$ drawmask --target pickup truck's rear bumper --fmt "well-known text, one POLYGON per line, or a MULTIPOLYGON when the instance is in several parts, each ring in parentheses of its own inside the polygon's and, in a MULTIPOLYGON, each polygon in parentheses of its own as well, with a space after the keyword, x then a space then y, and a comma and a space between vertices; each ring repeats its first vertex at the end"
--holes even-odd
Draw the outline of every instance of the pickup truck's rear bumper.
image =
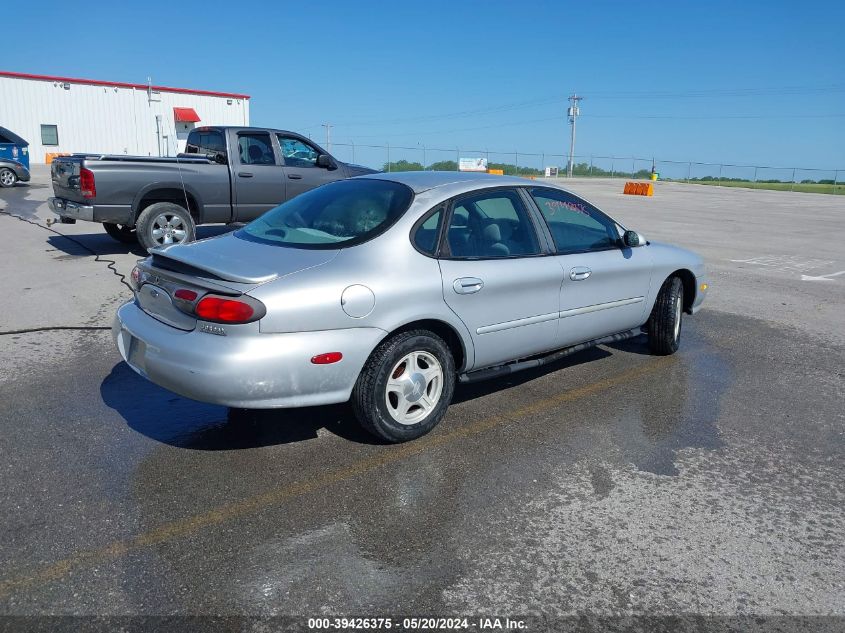
POLYGON ((135 224, 130 219, 132 215, 130 206, 126 205, 109 206, 99 205, 85 205, 62 198, 50 197, 47 202, 50 210, 58 216, 80 220, 101 223, 105 222, 124 225, 135 224))
POLYGON ((59 198, 51 197, 48 200, 48 205, 51 211, 61 217, 65 217, 72 218, 77 220, 94 221, 94 206, 81 205, 77 203, 59 198))

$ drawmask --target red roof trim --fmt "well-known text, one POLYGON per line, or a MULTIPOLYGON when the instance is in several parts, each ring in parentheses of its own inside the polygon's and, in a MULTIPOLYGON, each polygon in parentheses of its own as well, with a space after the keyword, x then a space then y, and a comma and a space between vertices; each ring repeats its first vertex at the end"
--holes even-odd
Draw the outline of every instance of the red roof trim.
POLYGON ((142 90, 146 90, 150 88, 155 91, 220 97, 242 99, 250 99, 249 95, 233 93, 218 92, 161 86, 149 86, 145 84, 135 84, 119 82, 112 82, 88 79, 22 73, 0 70, 0 77, 5 77, 36 80, 63 82, 92 85, 126 88, 132 88, 142 90))

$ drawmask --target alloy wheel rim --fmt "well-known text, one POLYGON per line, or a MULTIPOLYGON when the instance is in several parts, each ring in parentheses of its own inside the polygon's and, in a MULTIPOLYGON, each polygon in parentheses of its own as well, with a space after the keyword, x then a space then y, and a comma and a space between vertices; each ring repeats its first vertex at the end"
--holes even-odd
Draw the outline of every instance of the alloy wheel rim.
POLYGON ((14 184, 15 180, 14 174, 9 170, 3 170, 0 174, 0 182, 7 186, 14 184))
POLYGON ((437 405, 441 397, 444 383, 442 366, 435 356, 429 352, 415 351, 406 355, 392 367, 385 390, 385 402, 389 413, 394 420, 403 425, 411 425, 419 423, 427 417, 437 405))
POLYGON ((172 214, 161 214, 154 220, 152 230, 152 237, 158 244, 165 245, 179 243, 183 242, 187 236, 187 232, 184 222, 178 215, 172 214))

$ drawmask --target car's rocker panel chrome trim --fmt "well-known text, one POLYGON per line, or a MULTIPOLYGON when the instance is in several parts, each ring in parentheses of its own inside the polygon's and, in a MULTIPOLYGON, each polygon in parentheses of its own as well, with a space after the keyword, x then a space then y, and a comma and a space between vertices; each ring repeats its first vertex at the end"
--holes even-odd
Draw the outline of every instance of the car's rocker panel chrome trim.
POLYGON ((551 321, 559 318, 558 312, 523 318, 506 322, 484 326, 477 328, 476 333, 480 335, 490 333, 497 332, 518 327, 551 321))
POLYGON ((559 313, 559 318, 564 318, 603 310, 643 302, 645 298, 641 296, 626 299, 587 306, 566 310, 559 313))

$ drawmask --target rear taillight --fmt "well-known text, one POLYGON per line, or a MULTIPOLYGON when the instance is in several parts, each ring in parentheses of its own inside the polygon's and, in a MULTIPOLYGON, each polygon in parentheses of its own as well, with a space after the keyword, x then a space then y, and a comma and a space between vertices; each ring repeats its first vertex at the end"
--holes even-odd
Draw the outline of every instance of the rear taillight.
POLYGON ((132 286, 133 290, 138 290, 141 284, 142 274, 141 270, 136 265, 132 270, 130 276, 130 286, 132 286))
POLYGON ((83 167, 80 171, 79 181, 81 194, 84 198, 94 198, 96 195, 96 190, 94 174, 91 170, 83 167))
POLYGON ((194 311, 197 316, 204 320, 222 323, 245 323, 257 320, 263 316, 265 312, 264 305, 254 299, 243 297, 236 299, 208 295, 200 300, 195 306, 194 311))

